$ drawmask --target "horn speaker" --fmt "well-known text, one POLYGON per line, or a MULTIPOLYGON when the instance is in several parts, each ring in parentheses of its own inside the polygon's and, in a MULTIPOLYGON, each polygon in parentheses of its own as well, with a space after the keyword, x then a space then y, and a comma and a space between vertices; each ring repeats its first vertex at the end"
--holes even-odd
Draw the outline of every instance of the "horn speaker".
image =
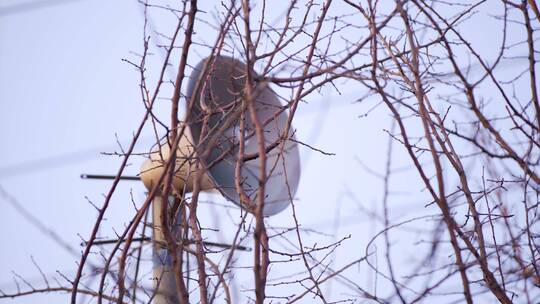
MULTIPOLYGON (((255 133, 255 124, 243 97, 246 80, 246 65, 237 59, 224 56, 208 57, 194 68, 189 80, 186 98, 194 102, 188 114, 187 125, 178 146, 173 186, 180 190, 191 191, 196 170, 195 166, 196 160, 200 160, 203 176, 201 182, 201 190, 218 190, 226 199, 241 207, 240 198, 235 183, 237 165, 241 163, 240 184, 244 193, 254 202, 258 201, 260 166, 258 139, 255 133), (243 121, 244 151, 243 156, 239 156, 241 121, 243 121)), ((283 138, 288 119, 285 105, 281 104, 276 93, 266 83, 252 83, 252 93, 256 115, 263 129, 265 149, 267 155, 265 193, 263 215, 268 216, 274 215, 286 209, 296 192, 300 177, 300 163, 298 146, 290 129, 287 138, 283 138)), ((168 159, 171 152, 167 143, 151 152, 150 159, 145 162, 141 169, 141 178, 146 187, 150 188, 159 179, 164 169, 163 165, 168 159)), ((257 80, 257 75, 253 72, 253 78, 257 80)))

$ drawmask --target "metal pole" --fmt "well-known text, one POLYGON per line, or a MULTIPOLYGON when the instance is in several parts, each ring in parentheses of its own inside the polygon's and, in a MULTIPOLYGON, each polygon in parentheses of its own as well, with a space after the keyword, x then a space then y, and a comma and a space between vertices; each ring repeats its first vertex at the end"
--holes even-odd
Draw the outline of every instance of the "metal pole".
MULTIPOLYGON (((176 280, 172 264, 172 260, 165 245, 166 242, 161 229, 161 205, 162 197, 157 194, 152 203, 153 238, 153 271, 155 282, 155 295, 153 303, 156 304, 177 304, 179 301, 176 289, 176 280)), ((171 227, 172 235, 178 235, 177 231, 181 220, 177 218, 171 227)), ((169 196, 169 208, 174 200, 173 196, 169 196)))

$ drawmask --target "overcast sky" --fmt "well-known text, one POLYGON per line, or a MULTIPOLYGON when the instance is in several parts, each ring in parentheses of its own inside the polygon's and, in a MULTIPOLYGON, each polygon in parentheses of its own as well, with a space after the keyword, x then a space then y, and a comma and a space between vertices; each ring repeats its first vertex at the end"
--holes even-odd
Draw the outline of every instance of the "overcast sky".
MULTIPOLYGON (((114 156, 104 156, 99 153, 118 151, 117 138, 121 144, 127 145, 144 112, 139 95, 138 74, 123 58, 133 59, 142 49, 142 11, 136 1, 57 1, 49 7, 22 5, 39 1, 2 0, 0 4, 0 137, 3 147, 0 152, 0 247, 0 289, 13 291, 12 270, 39 286, 43 285, 37 270, 32 264, 31 255, 46 273, 52 276, 58 270, 70 276, 74 275, 81 248, 78 244, 89 236, 97 213, 87 199, 100 206, 111 182, 80 180, 80 173, 115 174, 121 159, 114 156), (9 200, 9 196, 47 228, 40 228, 9 200), (57 235, 75 251, 70 251, 55 241, 51 234, 57 235)), ((326 156, 301 147, 302 176, 297 196, 297 213, 303 226, 316 229, 329 235, 325 241, 353 235, 336 253, 336 265, 341 265, 362 254, 368 240, 381 228, 367 217, 358 215, 361 209, 380 210, 382 183, 366 170, 362 163, 379 172, 383 171, 388 137, 386 131, 392 123, 385 108, 379 107, 368 115, 362 115, 379 100, 369 99, 361 104, 353 102, 366 93, 364 88, 343 88, 340 95, 330 88, 310 97, 309 103, 301 105, 294 124, 299 139, 336 156, 326 156)), ((426 197, 417 194, 422 187, 413 171, 404 171, 396 175, 394 190, 401 198, 392 201, 392 218, 397 219, 437 212, 424 208, 426 197)), ((130 194, 139 205, 144 198, 144 186, 137 182, 122 182, 113 199, 100 235, 104 237, 114 237, 114 227, 118 232, 134 213, 130 194)), ((209 208, 202 205, 201 220, 211 226, 225 225, 218 220, 226 210, 209 208)), ((43 303, 53 299, 64 302, 65 295, 39 295, 13 300, 13 303, 43 303)), ((291 226, 291 208, 269 220, 273 226, 291 226)), ((143 135, 137 151, 146 152, 153 143, 149 128, 143 135)), ((206 235, 210 240, 227 241, 235 231, 223 229, 218 233, 206 235)), ((368 290, 372 281, 372 273, 363 268, 355 270, 368 290)), ((395 167, 406 164, 404 149, 395 148, 395 167)), ((405 256, 415 240, 405 238, 396 241, 405 256)), ((134 158, 126 174, 137 174, 143 158, 134 158)), ((155 18, 152 26, 164 31, 170 24, 167 19, 155 18)), ((157 115, 168 117, 168 105, 164 100, 157 110, 157 115)), ((201 37, 215 37, 209 28, 202 26, 197 34, 201 37)), ((196 64, 204 54, 191 53, 190 64, 196 64)), ((308 243, 316 241, 320 236, 307 236, 308 243)), ((215 195, 210 197, 227 205, 225 200, 215 195)), ((238 279, 250 282, 251 276, 238 279)), ((246 255, 246 266, 252 260, 246 255)), ((156 63, 161 58, 155 54, 156 63)))

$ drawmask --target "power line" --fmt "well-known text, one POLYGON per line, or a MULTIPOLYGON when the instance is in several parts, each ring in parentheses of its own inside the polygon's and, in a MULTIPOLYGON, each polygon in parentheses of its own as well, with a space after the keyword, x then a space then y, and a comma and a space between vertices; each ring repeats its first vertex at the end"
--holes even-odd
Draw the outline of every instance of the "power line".
MULTIPOLYGON (((0 167, 0 178, 6 178, 28 174, 75 164, 85 161, 93 160, 101 156, 103 156, 102 151, 112 150, 118 147, 118 145, 103 145, 93 148, 84 149, 77 151, 70 152, 37 159, 29 160, 14 164, 0 167)), ((141 139, 136 144, 147 144, 155 141, 154 136, 149 136, 141 139)), ((120 145, 122 146, 129 143, 131 141, 125 141, 120 145)))
POLYGON ((82 161, 91 160, 99 156, 100 149, 86 149, 84 150, 77 151, 70 153, 66 153, 44 158, 31 160, 3 167, 0 167, 0 178, 10 177, 43 171, 43 170, 52 169, 81 162, 82 161))
POLYGON ((6 7, 0 8, 0 17, 5 16, 37 10, 46 8, 68 4, 72 4, 72 3, 84 1, 85 0, 50 0, 46 1, 39 1, 19 3, 14 5, 11 5, 6 7))

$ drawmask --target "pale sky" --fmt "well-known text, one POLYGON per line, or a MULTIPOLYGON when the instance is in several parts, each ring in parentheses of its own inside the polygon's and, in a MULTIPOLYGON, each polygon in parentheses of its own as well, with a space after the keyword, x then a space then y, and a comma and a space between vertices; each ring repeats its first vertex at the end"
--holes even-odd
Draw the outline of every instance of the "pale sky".
MULTIPOLYGON (((89 236, 97 213, 86 198, 100 206, 111 182, 107 181, 88 181, 79 179, 80 173, 115 174, 121 159, 114 156, 104 156, 99 153, 118 151, 115 134, 123 145, 127 145, 144 112, 139 93, 137 72, 121 58, 133 59, 142 49, 142 9, 134 0, 111 1, 81 0, 70 3, 61 0, 53 6, 0 14, 0 136, 3 147, 0 151, 0 187, 44 225, 77 251, 84 250, 78 244, 89 236)), ((329 88, 311 97, 308 104, 302 104, 294 121, 298 139, 337 155, 326 156, 301 147, 302 175, 297 196, 297 213, 303 227, 315 229, 330 236, 306 235, 306 243, 327 242, 351 235, 336 252, 335 261, 336 268, 364 254, 366 243, 383 227, 364 214, 359 216, 361 209, 381 211, 382 182, 365 170, 358 160, 381 173, 383 169, 391 120, 386 108, 380 106, 364 118, 364 113, 379 101, 371 97, 361 104, 353 102, 367 92, 361 86, 343 86, 341 95, 329 88)), ((73 277, 80 255, 74 255, 54 241, 48 234, 31 223, 2 196, 0 200, 0 243, 4 249, 0 251, 0 290, 14 291, 12 270, 39 286, 44 286, 39 273, 32 263, 31 255, 47 275, 54 276, 56 270, 73 277)), ((415 172, 409 170, 396 174, 392 191, 400 194, 391 203, 393 220, 404 219, 424 214, 436 214, 437 210, 423 207, 428 200, 419 191, 423 188, 415 172)), ((100 233, 102 237, 114 238, 114 229, 119 232, 134 213, 130 194, 139 205, 144 199, 145 186, 137 182, 122 182, 113 199, 100 233)), ((225 211, 201 205, 201 222, 211 226, 227 225, 218 221, 225 211)), ((65 302, 68 295, 38 295, 12 300, 7 303, 24 303, 65 302)), ((363 266, 352 270, 359 284, 372 291, 373 273, 363 266)), ((405 233, 394 243, 404 258, 415 250, 414 239, 405 233)), ((291 227, 291 208, 269 220, 274 227, 291 227)), ((226 241, 232 237, 234 229, 224 229, 206 235, 211 241, 226 241)), ((408 163, 404 149, 396 144, 394 166, 401 167, 408 163)), ((149 128, 138 146, 138 152, 146 152, 153 143, 149 128)), ((153 18, 153 26, 170 34, 170 19, 153 18)), ((134 157, 125 175, 137 174, 143 158, 134 157)), ((209 28, 202 25, 197 34, 211 42, 214 35, 209 28)), ((2 0, 0 4, 0 11, 19 4, 28 1, 2 0)), ((164 100, 155 113, 167 119, 169 108, 164 100)), ((240 287, 248 288, 252 274, 238 277, 240 287)), ((335 283, 331 287, 336 294, 350 291, 335 283)), ((191 53, 190 62, 196 64, 204 54, 191 53)), ((247 266, 252 260, 248 253, 241 256, 247 266)), ((232 205, 217 196, 209 196, 220 203, 232 205)), ((213 11, 209 0, 202 9, 213 11)), ((156 53, 151 62, 160 62, 160 55, 156 53)), ((477 32, 479 44, 485 38, 477 32)), ((426 228, 434 223, 425 221, 426 228)), ((275 10, 276 17, 283 12, 275 10)), ((270 274, 279 278, 279 272, 270 274)))

